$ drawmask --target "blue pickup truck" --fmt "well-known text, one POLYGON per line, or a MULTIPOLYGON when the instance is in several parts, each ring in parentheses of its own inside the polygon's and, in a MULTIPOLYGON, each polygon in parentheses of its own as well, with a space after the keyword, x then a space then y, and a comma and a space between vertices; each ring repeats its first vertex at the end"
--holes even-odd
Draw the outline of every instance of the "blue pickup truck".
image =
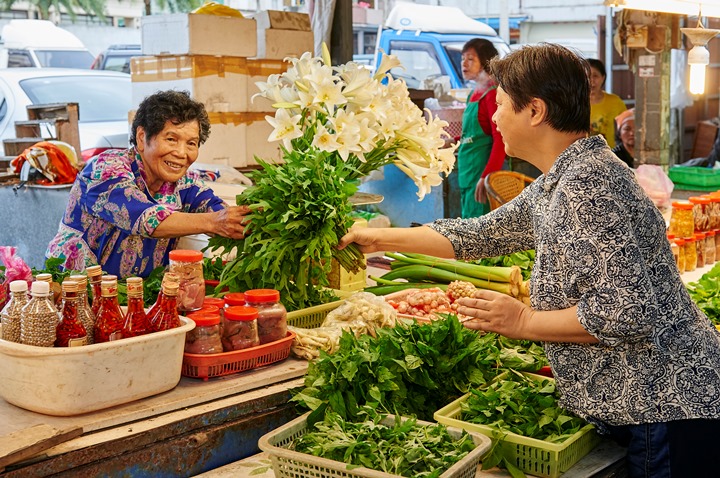
POLYGON ((509 53, 510 49, 506 42, 489 26, 468 16, 457 7, 434 6, 411 3, 398 3, 391 11, 379 32, 376 50, 377 55, 376 62, 379 61, 380 50, 398 57, 404 67, 391 70, 393 77, 402 78, 410 88, 424 89, 429 88, 429 84, 443 76, 449 77, 450 87, 454 89, 466 87, 461 70, 461 53, 463 45, 472 38, 485 38, 492 41, 501 56, 509 53))

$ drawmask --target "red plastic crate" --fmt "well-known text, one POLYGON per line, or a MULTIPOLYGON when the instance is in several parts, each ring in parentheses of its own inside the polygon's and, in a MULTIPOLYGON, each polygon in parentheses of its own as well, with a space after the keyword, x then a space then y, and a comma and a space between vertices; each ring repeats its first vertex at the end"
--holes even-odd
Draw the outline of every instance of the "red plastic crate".
POLYGON ((198 354, 184 353, 181 374, 186 377, 207 379, 241 372, 277 362, 286 359, 289 355, 295 334, 289 330, 286 337, 276 341, 242 350, 212 354, 198 354))

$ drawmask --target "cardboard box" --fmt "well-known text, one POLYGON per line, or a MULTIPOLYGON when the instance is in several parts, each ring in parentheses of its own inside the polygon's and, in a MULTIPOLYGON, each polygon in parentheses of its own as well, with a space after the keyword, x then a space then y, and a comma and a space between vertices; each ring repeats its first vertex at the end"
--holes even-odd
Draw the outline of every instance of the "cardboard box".
POLYGON ((201 14, 181 14, 175 14, 146 16, 142 18, 142 51, 144 55, 210 55, 244 57, 251 57, 256 56, 257 50, 257 25, 254 19, 221 16, 201 14))
POLYGON ((258 12, 253 18, 257 21, 257 30, 263 30, 268 28, 285 30, 312 31, 309 14, 305 13, 271 10, 258 12))
POLYGON ((247 83, 248 111, 255 112, 262 112, 273 111, 272 105, 272 101, 263 97, 252 97, 260 92, 256 84, 258 82, 266 82, 268 77, 273 74, 281 74, 287 71, 291 63, 280 60, 264 59, 247 59, 247 72, 248 76, 247 83))
POLYGON ((367 24, 367 8, 353 6, 352 11, 352 22, 360 24, 367 24))
POLYGON ((281 162, 280 142, 269 142, 268 138, 273 128, 265 119, 266 114, 272 116, 274 112, 267 113, 259 112, 235 112, 233 113, 210 113, 211 131, 209 139, 201 146, 198 161, 205 163, 220 164, 235 167, 243 167, 257 165, 255 155, 266 161, 281 162))
POLYGON ((257 58, 272 59, 276 59, 281 60, 288 57, 299 57, 306 52, 314 52, 314 41, 313 32, 309 31, 269 29, 257 30, 257 58))
MULTIPOLYGON (((132 97, 133 108, 137 108, 144 98, 158 91, 172 89, 189 91, 194 99, 204 104, 208 112, 246 111, 249 105, 248 88, 248 67, 246 58, 197 55, 190 56, 182 55, 180 56, 156 56, 136 57, 131 59, 132 97)), ((254 91, 258 90, 253 83, 254 91)))

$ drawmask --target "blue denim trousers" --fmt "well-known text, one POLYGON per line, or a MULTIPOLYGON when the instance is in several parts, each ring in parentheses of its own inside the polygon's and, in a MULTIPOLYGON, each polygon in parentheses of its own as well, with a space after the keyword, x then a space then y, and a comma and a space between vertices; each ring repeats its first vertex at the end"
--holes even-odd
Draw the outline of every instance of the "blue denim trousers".
POLYGON ((720 477, 720 463, 717 458, 720 453, 720 419, 695 419, 646 424, 618 426, 608 426, 612 438, 622 446, 627 447, 627 457, 628 477, 633 478, 712 478, 720 477))

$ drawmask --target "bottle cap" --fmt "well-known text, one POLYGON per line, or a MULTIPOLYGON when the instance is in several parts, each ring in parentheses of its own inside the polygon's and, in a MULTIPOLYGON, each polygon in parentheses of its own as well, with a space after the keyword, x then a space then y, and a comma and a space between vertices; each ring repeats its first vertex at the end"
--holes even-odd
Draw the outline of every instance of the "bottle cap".
POLYGON ((244 306, 246 302, 244 293, 238 292, 234 292, 225 294, 223 299, 225 304, 229 306, 244 306))
POLYGON ((38 281, 48 282, 48 283, 52 282, 52 275, 49 273, 41 273, 36 275, 35 279, 38 281))
POLYGON ((116 275, 112 275, 108 274, 109 275, 102 275, 101 281, 117 281, 118 277, 116 275))
POLYGON ((49 294, 50 290, 49 283, 42 281, 37 280, 32 283, 31 292, 34 295, 45 295, 49 294))
POLYGON ((127 289, 127 295, 135 297, 142 296, 143 292, 143 279, 140 277, 130 277, 126 279, 127 289))
POLYGON ((224 310, 225 319, 233 321, 249 321, 257 319, 258 315, 258 309, 252 307, 240 306, 231 306, 224 310))
POLYGON ((62 282, 61 287, 63 292, 77 292, 78 290, 78 286, 77 282, 74 281, 69 279, 67 279, 62 282))
POLYGON ((202 252, 195 250, 188 250, 179 249, 169 252, 169 260, 176 262, 197 262, 202 261, 203 257, 202 252))
POLYGON ((87 287, 87 276, 80 274, 74 274, 68 278, 78 283, 78 290, 82 290, 82 289, 87 287))
POLYGON ((89 278, 90 277, 96 277, 102 275, 102 267, 99 265, 94 265, 86 268, 86 272, 89 278))
POLYGON ((272 289, 253 289, 245 292, 245 298, 247 302, 257 303, 270 302, 275 302, 279 301, 280 295, 278 290, 272 289))
POLYGON ((26 292, 28 289, 27 281, 23 280, 16 280, 10 282, 10 292, 26 292))
POLYGON ((108 281, 101 281, 101 294, 103 297, 116 296, 117 294, 117 280, 110 280, 108 281))

